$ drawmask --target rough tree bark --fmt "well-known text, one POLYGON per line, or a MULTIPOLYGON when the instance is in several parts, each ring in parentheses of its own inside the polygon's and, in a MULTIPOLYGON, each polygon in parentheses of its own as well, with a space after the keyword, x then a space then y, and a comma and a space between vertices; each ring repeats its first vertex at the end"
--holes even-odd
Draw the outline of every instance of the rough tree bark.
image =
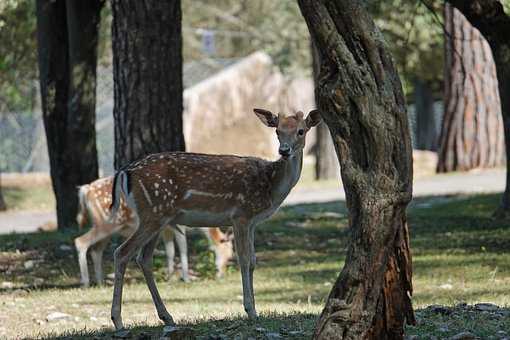
POLYGON ((436 128, 436 119, 434 111, 434 99, 431 87, 427 82, 419 79, 414 80, 414 89, 416 120, 416 140, 415 145, 418 150, 422 150, 437 151, 438 135, 436 128))
POLYGON ((500 1, 494 0, 446 0, 453 6, 463 13, 469 22, 481 32, 491 47, 496 67, 504 126, 505 137, 507 174, 506 187, 499 209, 495 213, 496 217, 505 218, 510 217, 510 126, 510 33, 510 17, 505 12, 503 6, 500 1))
MULTIPOLYGON (((328 126, 322 121, 316 128, 316 143, 314 152, 315 154, 315 179, 318 180, 337 179, 339 172, 339 166, 334 146, 328 126)), ((320 65, 319 55, 313 43, 312 42, 311 47, 313 68, 314 87, 318 88, 318 80, 320 65)), ((318 101, 316 97, 316 104, 318 101)))
POLYGON ((184 139, 182 129, 182 113, 183 109, 182 98, 183 87, 182 82, 182 45, 180 1, 134 0, 112 0, 113 17, 112 32, 114 75, 114 87, 115 101, 114 108, 115 130, 115 165, 117 169, 139 158, 151 153, 174 150, 184 150, 184 139))
POLYGON ((321 112, 332 133, 339 160, 348 209, 351 232, 345 264, 331 292, 318 322, 314 337, 320 339, 403 339, 404 322, 414 323, 414 315, 410 298, 412 291, 412 269, 406 213, 406 208, 412 196, 412 150, 404 97, 399 77, 379 31, 367 12, 362 0, 297 0, 320 55, 321 67, 317 92, 321 112))
POLYGON ((96 48, 100 6, 101 2, 94 0, 83 2, 70 1, 71 7, 67 8, 65 0, 38 0, 36 8, 37 19, 38 55, 42 110, 47 140, 53 189, 55 193, 58 225, 59 229, 74 225, 77 208, 77 186, 94 180, 98 174, 94 124, 95 106, 95 84, 96 48))
POLYGON ((490 47, 485 39, 476 28, 474 28, 461 12, 446 3, 444 10, 445 32, 445 108, 438 157, 438 172, 464 171, 476 168, 485 168, 498 166, 503 164, 505 157, 503 125, 495 66, 490 47))

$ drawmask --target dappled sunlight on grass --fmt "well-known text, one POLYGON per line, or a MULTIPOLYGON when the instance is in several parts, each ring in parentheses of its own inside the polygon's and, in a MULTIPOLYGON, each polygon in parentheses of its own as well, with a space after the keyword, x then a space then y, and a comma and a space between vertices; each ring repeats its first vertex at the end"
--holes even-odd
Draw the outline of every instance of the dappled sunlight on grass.
MULTIPOLYGON (((284 208, 256 230, 256 245, 258 262, 254 277, 257 309, 266 316, 254 324, 244 318, 240 275, 235 266, 231 266, 226 277, 220 280, 211 279, 210 265, 203 265, 204 261, 212 261, 206 242, 198 232, 192 232, 189 236, 191 264, 200 277, 188 285, 174 279, 170 282, 165 281, 165 261, 161 250, 155 258, 155 270, 162 296, 169 310, 180 324, 190 325, 199 335, 217 334, 257 336, 256 328, 279 332, 282 328, 296 332, 292 338, 309 338, 316 319, 345 260, 347 243, 349 235, 347 215, 343 201, 329 203, 300 205, 284 208)), ((483 195, 473 197, 421 198, 412 203, 409 213, 414 269, 414 304, 417 309, 433 304, 453 305, 461 302, 490 302, 505 306, 510 305, 510 235, 508 222, 493 221, 490 216, 498 201, 498 195, 483 195)), ((38 333, 45 334, 62 335, 65 329, 76 330, 72 335, 94 336, 111 331, 110 308, 112 290, 110 286, 86 289, 76 288, 79 276, 74 249, 69 248, 78 231, 0 237, 0 252, 1 280, 21 289, 0 288, 4 304, 0 305, 0 337, 24 336, 31 337, 38 333), (46 322, 47 315, 56 311, 68 314, 69 318, 56 322, 46 322), (33 269, 24 268, 27 260, 35 261, 33 269)), ((123 315, 127 325, 149 325, 134 330, 159 334, 161 327, 148 291, 136 266, 130 264, 123 306, 123 315)), ((106 273, 112 273, 111 254, 120 241, 116 238, 106 253, 105 265, 106 273)), ((425 322, 409 330, 413 335, 428 331, 430 325, 425 322)), ((463 324, 455 319, 452 324, 463 324)))

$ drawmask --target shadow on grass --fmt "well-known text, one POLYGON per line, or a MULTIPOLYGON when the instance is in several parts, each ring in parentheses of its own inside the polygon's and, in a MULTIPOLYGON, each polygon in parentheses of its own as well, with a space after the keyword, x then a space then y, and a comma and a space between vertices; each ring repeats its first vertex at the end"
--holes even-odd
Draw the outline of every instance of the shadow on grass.
MULTIPOLYGON (((499 195, 478 195, 474 196, 423 197, 414 200, 409 211, 411 234, 411 244, 418 271, 425 271, 446 265, 450 266, 484 264, 491 261, 488 255, 463 259, 462 254, 474 254, 506 252, 510 247, 510 237, 508 233, 508 223, 491 220, 491 215, 499 200, 499 195), (462 258, 445 263, 425 256, 440 254, 459 254, 462 258)), ((260 267, 285 268, 285 275, 292 279, 300 279, 313 283, 319 283, 337 273, 345 257, 350 232, 348 227, 347 210, 343 201, 321 203, 301 204, 282 208, 274 217, 257 228, 256 246, 260 267), (338 262, 334 269, 321 267, 317 269, 309 267, 305 270, 291 271, 293 265, 298 265, 304 262, 313 263, 338 262)), ((43 290, 48 289, 70 289, 78 287, 79 273, 73 239, 84 231, 72 231, 38 233, 22 235, 0 235, 0 271, 3 280, 15 282, 15 288, 43 290), (33 261, 34 266, 29 270, 26 261, 33 261), (43 281, 35 285, 34 280, 43 281)), ((189 239, 192 264, 205 260, 214 261, 210 258, 199 257, 200 253, 207 251, 207 242, 197 233, 190 233, 189 239)), ((112 250, 122 241, 116 238, 105 253, 105 272, 112 272, 112 250)), ((161 277, 165 266, 163 255, 155 257, 156 276, 161 277)), ((135 275, 131 282, 143 282, 138 269, 129 271, 135 275)), ((506 271, 510 270, 510 263, 497 262, 499 268, 506 271)))
MULTIPOLYGON (((232 339, 239 336, 243 340, 251 337, 259 339, 266 339, 271 333, 280 335, 283 339, 310 339, 318 315, 306 313, 295 313, 289 314, 269 313, 267 314, 262 314, 255 322, 244 317, 232 317, 221 319, 200 319, 188 322, 181 323, 177 326, 190 329, 193 335, 187 339, 194 339, 197 337, 209 337, 212 339, 232 339)), ((96 331, 80 330, 66 331, 59 334, 56 333, 37 338, 46 340, 67 339, 113 339, 115 334, 112 328, 104 328, 96 331)), ((163 325, 146 326, 142 325, 128 326, 131 339, 158 339, 163 333, 163 325)))

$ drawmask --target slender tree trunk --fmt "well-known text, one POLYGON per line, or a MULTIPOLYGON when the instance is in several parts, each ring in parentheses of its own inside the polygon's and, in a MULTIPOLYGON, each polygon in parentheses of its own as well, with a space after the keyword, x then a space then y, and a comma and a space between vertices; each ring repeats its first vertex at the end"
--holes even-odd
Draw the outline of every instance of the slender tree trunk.
MULTIPOLYGON (((315 162, 315 176, 316 180, 338 179, 339 165, 330 131, 327 125, 322 121, 316 128, 315 162)), ((311 49, 313 65, 314 88, 318 88, 318 79, 320 68, 320 62, 318 53, 313 43, 311 45, 311 49)), ((318 101, 316 97, 316 104, 318 101)))
POLYGON ((490 46, 495 60, 501 103, 501 107, 504 125, 506 153, 507 176, 506 187, 500 206, 495 213, 495 216, 501 218, 510 218, 510 114, 510 34, 510 16, 505 13, 504 8, 501 2, 497 0, 446 0, 453 6, 463 13, 470 23, 480 31, 488 42, 490 46))
POLYGON ((427 82, 419 79, 416 79, 414 83, 415 91, 415 101, 416 123, 416 148, 419 150, 437 151, 438 135, 436 128, 436 118, 434 110, 434 99, 432 90, 427 82))
POLYGON ((89 183, 98 178, 98 163, 96 143, 95 117, 96 97, 96 82, 98 50, 99 28, 101 10, 104 4, 104 0, 90 0, 84 1, 66 0, 69 52, 70 82, 68 110, 68 130, 69 140, 74 141, 68 146, 72 149, 71 154, 72 162, 75 166, 73 173, 76 177, 74 182, 81 184, 89 183))
POLYGON ((438 172, 463 171, 478 168, 494 167, 503 164, 505 157, 503 124, 495 65, 490 47, 487 42, 477 29, 473 27, 460 11, 446 3, 445 10, 445 109, 439 149, 438 172))
POLYGON ((322 339, 403 339, 404 322, 414 323, 414 315, 410 298, 412 291, 412 269, 406 213, 406 208, 412 193, 412 151, 404 97, 400 81, 382 37, 366 10, 362 0, 297 0, 320 55, 321 69, 317 91, 318 105, 331 131, 339 159, 349 215, 351 232, 345 264, 329 296, 316 328, 314 338, 322 339))
POLYGON ((0 211, 4 211, 7 210, 7 207, 3 196, 1 182, 1 172, 0 174, 0 211))
POLYGON ((97 158, 95 146, 94 117, 95 103, 95 74, 95 59, 96 47, 92 45, 97 39, 97 26, 99 15, 96 1, 88 1, 67 10, 65 0, 37 0, 37 9, 38 54, 42 110, 47 140, 53 189, 55 193, 58 224, 59 229, 74 225, 77 208, 77 186, 89 182, 97 177, 97 158))
POLYGON ((182 45, 180 1, 134 0, 112 0, 113 17, 112 32, 114 71, 114 83, 115 103, 114 107, 115 129, 115 165, 117 169, 139 158, 151 153, 174 150, 184 150, 184 139, 182 129, 182 94, 183 90, 182 79, 182 45))

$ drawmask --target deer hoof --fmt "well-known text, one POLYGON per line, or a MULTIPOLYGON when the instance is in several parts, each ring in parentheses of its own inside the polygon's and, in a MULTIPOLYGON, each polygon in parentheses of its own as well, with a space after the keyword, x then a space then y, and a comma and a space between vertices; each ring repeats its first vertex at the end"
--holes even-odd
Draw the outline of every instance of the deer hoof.
POLYGON ((130 331, 130 330, 123 328, 118 330, 113 334, 113 338, 120 339, 125 339, 133 337, 130 331))
POLYGON ((165 326, 172 326, 172 327, 176 326, 176 324, 173 319, 170 315, 163 315, 165 316, 160 316, 160 320, 162 320, 164 322, 165 326))

